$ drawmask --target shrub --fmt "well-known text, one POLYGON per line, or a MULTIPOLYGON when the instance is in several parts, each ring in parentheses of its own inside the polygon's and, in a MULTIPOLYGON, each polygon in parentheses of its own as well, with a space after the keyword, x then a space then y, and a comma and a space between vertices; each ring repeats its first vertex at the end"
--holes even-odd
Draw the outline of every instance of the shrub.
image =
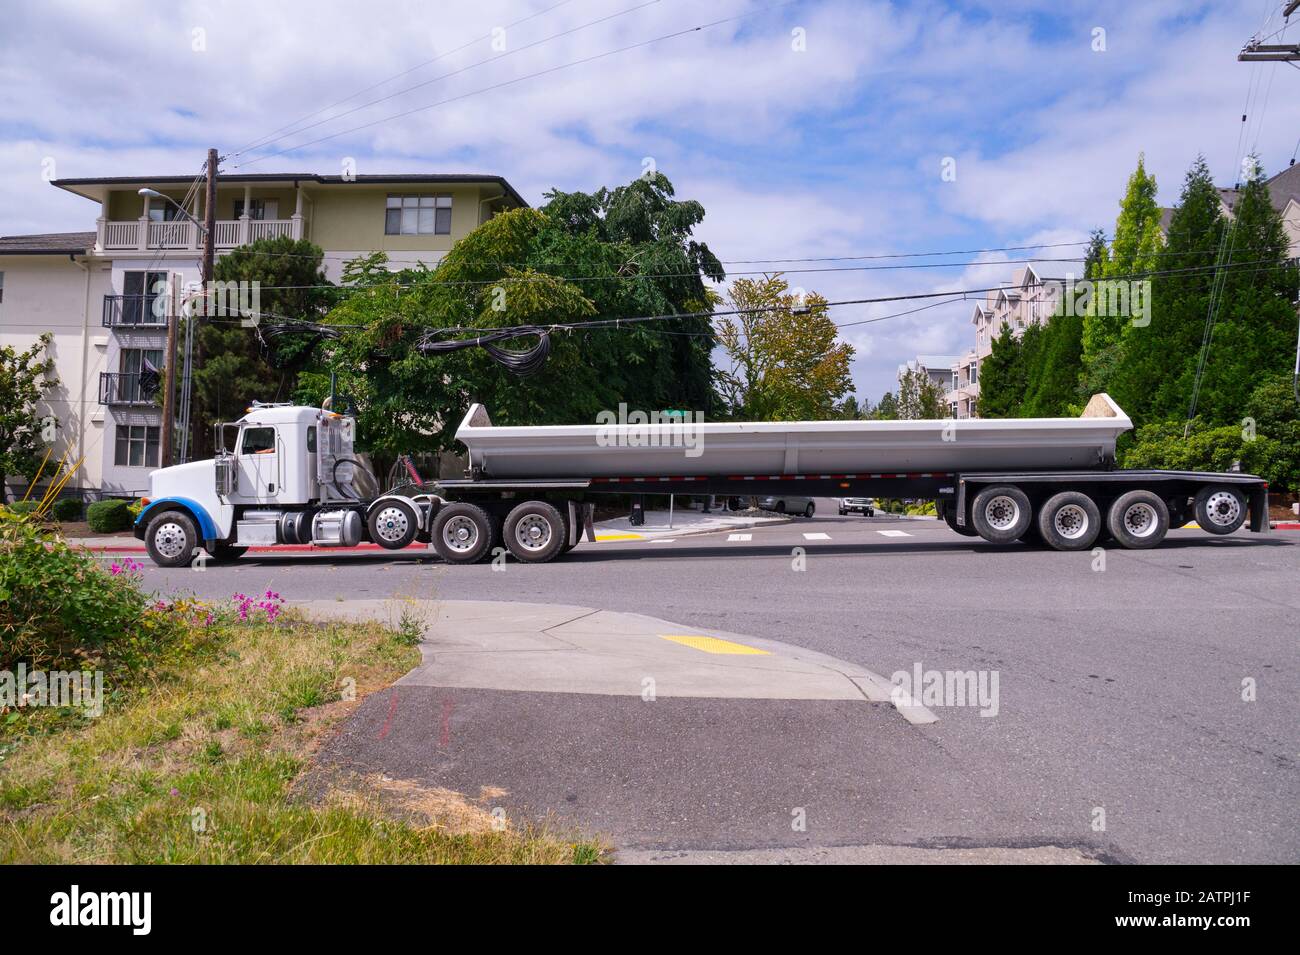
POLYGON ((86 510, 86 518, 91 530, 100 533, 112 533, 130 529, 135 521, 131 511, 131 502, 124 499, 107 499, 92 503, 86 510))
POLYGON ((182 631, 176 614, 152 608, 148 597, 140 591, 134 573, 106 574, 91 555, 73 548, 43 525, 0 512, 0 669, 10 669, 21 659, 34 669, 83 669, 89 664, 106 669, 139 669, 150 663, 161 648, 175 641, 182 631))
POLYGON ((36 501, 26 500, 28 501, 20 501, 7 505, 8 509, 15 514, 26 516, 34 516, 40 503, 36 501))
POLYGON ((72 522, 81 520, 84 508, 83 502, 79 499, 71 498, 64 498, 56 501, 51 508, 51 512, 56 520, 63 522, 72 522))

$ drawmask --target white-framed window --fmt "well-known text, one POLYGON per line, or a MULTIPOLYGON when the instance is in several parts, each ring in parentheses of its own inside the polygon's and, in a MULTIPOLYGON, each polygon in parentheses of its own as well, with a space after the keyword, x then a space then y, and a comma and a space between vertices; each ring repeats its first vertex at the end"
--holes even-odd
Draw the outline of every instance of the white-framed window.
POLYGON ((116 425, 115 433, 116 441, 114 462, 116 466, 137 467, 158 467, 159 457, 160 427, 152 425, 116 425))
POLYGON ((974 384, 978 383, 978 366, 976 362, 971 362, 968 366, 968 377, 969 383, 974 384))
MULTIPOLYGON (((250 220, 273 220, 278 218, 278 199, 250 199, 248 208, 248 212, 250 220)), ((233 208, 235 220, 241 218, 244 212, 244 203, 242 199, 235 199, 233 208)))
POLYGON ((387 195, 385 214, 385 235, 449 235, 451 230, 451 216, 452 200, 450 196, 421 195, 387 195))

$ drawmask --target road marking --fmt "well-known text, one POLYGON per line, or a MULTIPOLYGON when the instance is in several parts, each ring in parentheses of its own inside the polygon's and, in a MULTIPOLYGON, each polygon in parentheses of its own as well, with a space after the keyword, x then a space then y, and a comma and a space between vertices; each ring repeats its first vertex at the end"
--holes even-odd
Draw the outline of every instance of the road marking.
POLYGON ((912 536, 910 533, 899 530, 880 530, 876 532, 882 536, 893 537, 908 537, 912 536))
POLYGON ((708 653, 717 654, 742 655, 770 655, 768 651, 738 643, 714 637, 698 635, 683 635, 659 634, 661 638, 708 653))
POLYGON ((728 541, 748 541, 752 540, 752 534, 744 533, 733 533, 728 536, 728 541))
POLYGON ((675 542, 675 539, 656 538, 651 540, 651 543, 671 543, 675 542))
POLYGON ((644 539, 644 535, 633 533, 614 533, 612 534, 598 534, 596 538, 597 542, 606 541, 637 540, 644 539))
POLYGON ((814 532, 810 533, 804 532, 803 537, 807 540, 830 540, 831 538, 829 534, 820 532, 814 532))

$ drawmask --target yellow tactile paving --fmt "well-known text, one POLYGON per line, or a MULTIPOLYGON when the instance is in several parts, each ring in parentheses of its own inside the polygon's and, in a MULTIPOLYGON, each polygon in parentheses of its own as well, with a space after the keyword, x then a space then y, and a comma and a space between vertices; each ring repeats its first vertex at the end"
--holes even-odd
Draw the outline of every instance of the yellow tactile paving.
POLYGON ((714 637, 697 635, 671 635, 659 634, 661 638, 708 653, 719 654, 744 655, 769 655, 769 651, 714 637))

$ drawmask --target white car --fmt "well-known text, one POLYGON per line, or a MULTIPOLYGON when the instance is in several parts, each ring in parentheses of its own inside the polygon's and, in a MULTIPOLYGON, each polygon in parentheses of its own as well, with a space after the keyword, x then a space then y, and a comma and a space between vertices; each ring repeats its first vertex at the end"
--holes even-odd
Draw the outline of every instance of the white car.
POLYGON ((868 517, 874 516, 875 508, 875 498, 863 497, 847 497, 840 500, 839 512, 840 516, 845 516, 851 513, 860 513, 868 517))
POLYGON ((767 496, 758 498, 758 505, 760 509, 772 511, 782 514, 801 514, 806 518, 812 518, 815 512, 815 505, 812 497, 796 496, 767 496))

